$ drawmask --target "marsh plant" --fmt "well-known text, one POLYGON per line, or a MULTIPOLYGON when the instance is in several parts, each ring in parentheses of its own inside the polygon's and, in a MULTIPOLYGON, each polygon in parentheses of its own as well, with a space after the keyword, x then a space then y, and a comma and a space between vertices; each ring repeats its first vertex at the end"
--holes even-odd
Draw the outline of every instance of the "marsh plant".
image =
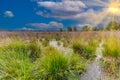
POLYGON ((104 49, 103 54, 105 57, 109 57, 107 56, 118 59, 119 57, 120 59, 120 47, 119 43, 120 45, 120 40, 112 39, 108 39, 104 45, 104 49))
POLYGON ((75 41, 75 43, 74 41, 72 47, 74 51, 74 52, 79 54, 80 55, 84 58, 87 59, 94 58, 96 54, 95 55, 96 47, 97 46, 93 46, 93 43, 90 44, 86 43, 88 44, 83 44, 83 43, 79 41, 75 41))
MULTIPOLYGON (((32 36, 36 34, 31 33, 29 34, 22 35, 18 34, 10 38, 10 42, 8 38, 9 43, 3 39, 4 43, 8 43, 6 44, 0 45, 0 80, 78 80, 78 77, 81 78, 80 74, 81 75, 85 75, 83 74, 87 73, 87 66, 85 65, 91 64, 92 66, 92 62, 94 62, 96 55, 96 50, 100 41, 100 38, 97 37, 99 36, 93 37, 90 36, 94 34, 83 36, 89 33, 82 34, 70 33, 55 35, 52 32, 50 35, 41 33, 42 35, 40 38, 39 35, 35 36, 32 36), (60 49, 54 47, 50 47, 49 42, 55 38, 58 42, 57 46, 60 46, 60 49), (15 39, 13 38, 18 37, 15 39), (63 42, 63 44, 60 43, 63 42)), ((101 61, 101 66, 103 70, 108 77, 108 78, 104 79, 106 80, 110 79, 112 77, 119 80, 120 76, 120 48, 119 43, 120 45, 120 40, 118 39, 109 39, 104 42, 103 48, 103 55, 101 61)), ((93 66, 92 69, 88 70, 88 71, 93 70, 94 70, 93 66)), ((98 67, 97 70, 95 71, 99 71, 98 67)), ((91 76, 92 73, 88 75, 91 76)))
POLYGON ((33 74, 33 69, 34 69, 30 58, 29 55, 30 57, 30 52, 26 45, 24 43, 20 42, 19 43, 17 42, 13 44, 9 44, 8 46, 3 47, 0 51, 0 73, 1 71, 0 78, 2 80, 30 80, 30 79, 32 80, 34 75, 33 74))
POLYGON ((37 60, 36 62, 38 74, 37 73, 37 78, 40 78, 44 80, 49 80, 47 79, 52 80, 68 80, 70 76, 71 77, 76 78, 76 74, 78 79, 78 75, 82 74, 84 71, 84 66, 82 62, 82 60, 78 54, 77 56, 77 54, 70 57, 66 55, 62 54, 64 53, 60 53, 55 49, 50 47, 46 49, 47 53, 47 57, 46 55, 42 58, 37 60), (40 74, 42 75, 39 75, 40 74))
POLYGON ((118 76, 119 78, 118 73, 119 75, 120 61, 120 44, 119 46, 120 40, 113 38, 111 38, 107 40, 106 41, 104 45, 104 48, 103 53, 104 59, 103 57, 104 62, 102 62, 103 66, 105 72, 107 72, 107 74, 114 77, 118 76))
POLYGON ((1 74, 0 79, 13 80, 31 80, 35 78, 34 73, 34 61, 38 58, 40 58, 41 50, 40 46, 36 43, 37 42, 27 44, 23 42, 17 41, 13 43, 11 43, 8 45, 1 48, 0 49, 0 70, 1 74))
POLYGON ((52 47, 45 47, 41 49, 40 45, 39 45, 35 42, 27 43, 27 44, 23 42, 17 41, 15 42, 0 48, 0 79, 3 80, 41 80, 39 79, 46 80, 69 80, 69 78, 76 78, 85 71, 83 61, 81 57, 77 54, 73 54, 72 56, 65 55, 65 54, 60 52, 52 47))

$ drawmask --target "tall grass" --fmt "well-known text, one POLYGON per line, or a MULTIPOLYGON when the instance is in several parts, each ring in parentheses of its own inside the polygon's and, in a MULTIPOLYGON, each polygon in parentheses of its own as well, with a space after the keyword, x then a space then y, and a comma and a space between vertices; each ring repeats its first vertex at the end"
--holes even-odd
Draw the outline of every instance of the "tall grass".
POLYGON ((84 66, 82 58, 77 54, 73 54, 72 56, 64 55, 64 53, 61 53, 52 47, 44 47, 41 49, 39 45, 35 42, 26 44, 23 42, 17 41, 1 48, 0 49, 0 79, 3 80, 69 80, 71 78, 79 78, 77 77, 85 71, 84 66))
POLYGON ((115 58, 120 58, 120 44, 119 46, 120 42, 120 41, 115 39, 109 39, 109 41, 108 39, 104 45, 104 47, 103 56, 107 56, 105 57, 109 56, 115 58))
POLYGON ((1 72, 0 77, 0 79, 7 80, 33 80, 35 78, 34 71, 35 71, 34 68, 35 68, 34 61, 38 58, 40 57, 41 51, 40 46, 35 43, 26 44, 23 42, 17 41, 13 43, 11 43, 8 45, 1 48, 0 49, 0 74, 1 72))
POLYGON ((109 37, 111 38, 107 39, 104 45, 103 55, 104 57, 104 62, 102 63, 103 65, 104 71, 108 73, 107 74, 113 77, 115 77, 119 74, 120 60, 120 47, 119 43, 120 45, 120 40, 116 39, 117 38, 109 37))
POLYGON ((38 73, 37 72, 38 78, 39 78, 47 80, 49 79, 50 80, 68 80, 70 76, 73 77, 71 76, 75 77, 75 75, 78 75, 82 73, 83 71, 84 73, 84 67, 82 62, 83 61, 79 59, 81 58, 77 55, 73 57, 69 57, 63 54, 58 52, 58 51, 53 48, 51 48, 49 47, 46 51, 50 53, 47 53, 47 57, 46 55, 41 59, 37 60, 36 65, 37 65, 37 69, 38 73), (40 74, 42 75, 39 75, 40 74))
POLYGON ((14 43, 16 44, 11 44, 5 47, 0 50, 0 79, 3 80, 32 80, 34 76, 33 73, 33 69, 34 69, 31 61, 29 57, 30 52, 29 51, 25 45, 26 44, 20 43, 14 43))
POLYGON ((83 44, 83 43, 79 41, 75 41, 74 43, 73 41, 72 47, 75 53, 77 53, 83 57, 83 58, 87 59, 94 58, 96 54, 95 55, 96 47, 96 43, 88 43, 84 44, 86 43, 83 44))

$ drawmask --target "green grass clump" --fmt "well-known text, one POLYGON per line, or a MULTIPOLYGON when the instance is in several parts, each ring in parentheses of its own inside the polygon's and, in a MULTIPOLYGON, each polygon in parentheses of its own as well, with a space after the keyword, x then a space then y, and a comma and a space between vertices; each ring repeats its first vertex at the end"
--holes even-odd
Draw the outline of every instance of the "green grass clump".
POLYGON ((6 51, 10 51, 21 52, 25 53, 22 55, 28 55, 31 59, 32 60, 34 61, 35 59, 40 57, 41 53, 41 50, 40 45, 35 42, 29 43, 27 44, 23 42, 18 41, 18 42, 11 43, 8 45, 4 47, 5 52, 6 51))
POLYGON ((114 77, 117 75, 118 71, 116 70, 118 70, 117 63, 114 61, 110 62, 108 61, 104 61, 106 62, 102 63, 104 71, 109 75, 109 76, 114 77))
POLYGON ((77 56, 72 57, 68 57, 68 56, 58 52, 58 51, 53 48, 48 48, 46 51, 50 53, 47 53, 47 57, 46 54, 41 60, 40 58, 37 62, 36 60, 36 64, 38 67, 36 71, 38 71, 37 76, 38 74, 38 79, 40 78, 44 80, 49 80, 47 79, 52 80, 69 80, 68 78, 74 74, 74 78, 77 73, 78 75, 82 73, 84 70, 84 68, 82 62, 79 57, 80 56, 75 55, 77 56), (39 75, 40 74, 42 75, 39 75))
POLYGON ((120 44, 119 46, 120 42, 120 41, 116 40, 114 40, 110 39, 109 41, 108 39, 104 45, 103 56, 108 57, 116 58, 116 59, 120 58, 120 44))
POLYGON ((80 75, 84 73, 82 72, 85 72, 85 64, 84 66, 85 62, 83 64, 83 60, 79 54, 73 54, 70 60, 69 69, 70 67, 69 72, 70 72, 69 75, 69 79, 67 80, 77 80, 80 75))
POLYGON ((5 46, 0 49, 0 70, 1 74, 0 79, 11 80, 32 80, 36 78, 35 74, 34 76, 35 71, 34 67, 35 69, 34 61, 39 58, 40 58, 41 50, 40 46, 37 43, 33 42, 35 43, 30 43, 26 44, 23 42, 17 41, 19 42, 10 43, 9 45, 5 46))
POLYGON ((47 52, 50 52, 48 54, 43 57, 43 58, 38 60, 36 63, 37 67, 38 65, 37 72, 38 70, 37 76, 38 74, 38 80, 39 78, 47 80, 49 79, 50 80, 61 80, 65 78, 66 78, 67 73, 66 75, 66 73, 69 67, 69 62, 68 58, 64 56, 57 51, 53 49, 51 50, 52 49, 48 49, 47 52), (49 50, 51 51, 48 51, 49 50))
POLYGON ((103 56, 104 62, 102 62, 102 65, 105 72, 110 76, 115 78, 118 74, 119 73, 120 61, 120 44, 119 46, 120 42, 120 41, 114 37, 112 36, 108 39, 107 39, 103 46, 104 47, 103 52, 103 56))
POLYGON ((65 55, 65 54, 60 52, 54 48, 52 47, 42 47, 42 50, 40 47, 36 42, 24 44, 26 43, 22 42, 18 41, 20 42, 15 42, 1 48, 0 49, 0 79, 3 80, 63 80, 78 79, 78 76, 83 73, 85 69, 84 67, 83 60, 80 55, 76 54, 71 55, 73 56, 65 55))
MULTIPOLYGON (((73 49, 75 53, 77 53, 83 57, 83 58, 88 59, 96 57, 95 56, 96 47, 92 46, 91 46, 88 44, 83 44, 79 42, 74 42, 72 46, 73 49)), ((93 44, 92 43, 92 45, 93 45, 93 44)))
POLYGON ((0 79, 3 80, 30 80, 34 79, 33 71, 34 67, 29 56, 30 52, 26 45, 23 43, 21 42, 17 43, 19 42, 12 44, 11 44, 7 46, 2 48, 0 51, 0 79))
POLYGON ((34 61, 38 58, 40 58, 41 54, 41 48, 39 44, 35 42, 31 43, 30 42, 27 46, 28 50, 30 51, 30 55, 29 55, 32 60, 34 61))

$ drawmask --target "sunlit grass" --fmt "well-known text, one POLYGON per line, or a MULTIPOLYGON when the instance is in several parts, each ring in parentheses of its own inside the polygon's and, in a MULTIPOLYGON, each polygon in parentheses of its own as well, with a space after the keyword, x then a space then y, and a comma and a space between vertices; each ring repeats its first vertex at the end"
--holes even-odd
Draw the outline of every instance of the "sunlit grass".
POLYGON ((85 70, 84 64, 82 58, 77 54, 73 54, 72 56, 66 55, 63 54, 65 53, 61 53, 52 47, 47 46, 49 47, 42 46, 42 48, 35 42, 31 43, 27 43, 27 45, 25 42, 17 41, 15 43, 15 40, 13 44, 13 42, 7 45, 0 48, 0 70, 1 76, 0 74, 0 79, 11 80, 32 80, 41 79, 48 80, 46 79, 54 80, 58 80, 65 79, 65 80, 70 78, 74 79, 79 77, 79 75, 83 73, 85 70))
POLYGON ((97 45, 96 47, 97 44, 92 42, 85 43, 87 44, 80 42, 82 41, 74 41, 72 47, 75 53, 77 53, 83 57, 83 58, 87 59, 94 58, 96 54, 95 52, 96 50, 97 45))
POLYGON ((38 67, 37 69, 38 73, 37 76, 38 74, 38 78, 44 79, 57 80, 66 80, 70 77, 76 78, 76 74, 77 76, 77 77, 84 72, 84 66, 82 62, 82 58, 81 60, 80 56, 76 55, 73 55, 73 58, 72 56, 70 57, 66 55, 63 54, 65 53, 60 53, 53 48, 49 47, 45 52, 47 52, 47 56, 46 57, 46 53, 43 58, 37 60, 36 63, 38 67), (41 75, 41 76, 39 75, 40 73, 41 75))
MULTIPOLYGON (((103 36, 102 34, 96 35, 98 36, 86 35, 87 33, 84 34, 87 36, 81 35, 78 37, 75 36, 71 37, 64 37, 69 35, 67 35, 67 34, 63 37, 57 35, 57 38, 56 36, 51 36, 44 38, 29 38, 26 40, 26 38, 23 37, 22 39, 18 37, 17 39, 13 39, 17 36, 11 37, 11 42, 8 42, 10 43, 6 45, 2 45, 0 48, 0 79, 5 80, 77 80, 80 75, 84 73, 85 73, 86 66, 84 65, 89 64, 91 64, 91 59, 94 60, 95 60, 96 54, 96 50, 100 41, 101 41, 103 36), (70 54, 72 54, 73 55, 69 55, 69 53, 66 55, 65 56, 65 52, 60 51, 55 49, 55 48, 49 46, 49 41, 53 39, 55 38, 57 40, 59 45, 59 41, 63 42, 64 46, 68 48, 73 49, 74 53, 72 51, 70 54), (28 41, 27 41, 28 39, 30 40, 28 41), (86 62, 89 61, 89 63, 86 62)), ((106 39, 103 46, 104 50, 103 51, 103 61, 101 67, 103 67, 103 71, 107 73, 109 73, 110 76, 115 76, 119 77, 120 75, 119 67, 120 63, 120 48, 119 43, 120 45, 120 40, 116 38, 108 38, 110 39, 106 39)), ((109 79, 107 78, 107 76, 105 80, 109 79)))
POLYGON ((18 42, 20 43, 12 44, 11 44, 5 47, 0 50, 0 70, 1 76, 0 74, 0 79, 5 80, 26 80, 30 79, 30 80, 34 79, 33 71, 34 67, 33 66, 30 58, 29 57, 29 53, 30 53, 26 46, 25 45, 25 44, 18 42))
POLYGON ((110 38, 106 40, 105 45, 104 43, 103 57, 104 55, 103 59, 104 57, 104 62, 102 63, 103 65, 104 71, 107 72, 108 76, 109 74, 110 76, 115 78, 116 76, 120 77, 119 75, 120 61, 119 62, 120 58, 120 47, 119 43, 120 45, 120 40, 116 38, 112 35, 111 37, 110 35, 110 38))
POLYGON ((120 58, 120 47, 119 43, 120 45, 120 40, 116 40, 111 38, 109 39, 105 42, 104 47, 103 55, 107 57, 120 58))

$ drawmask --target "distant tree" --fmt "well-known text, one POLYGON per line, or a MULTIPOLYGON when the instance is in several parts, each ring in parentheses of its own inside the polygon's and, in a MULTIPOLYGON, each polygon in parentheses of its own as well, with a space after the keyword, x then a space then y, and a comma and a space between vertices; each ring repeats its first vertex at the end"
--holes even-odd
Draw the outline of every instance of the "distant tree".
POLYGON ((72 27, 68 26, 70 27, 67 27, 67 31, 72 31, 72 27))
POLYGON ((100 31, 102 31, 106 29, 102 26, 97 29, 100 31))
POLYGON ((120 30, 120 23, 114 22, 116 21, 111 21, 106 27, 105 29, 108 30, 112 30, 110 29, 115 30, 120 30))
POLYGON ((77 27, 75 25, 73 28, 73 31, 77 31, 77 27))
POLYGON ((89 31, 91 29, 86 25, 82 27, 81 31, 89 31))
POLYGON ((98 31, 99 30, 95 25, 92 29, 92 31, 98 31))
POLYGON ((63 28, 60 28, 60 32, 63 32, 63 28))

